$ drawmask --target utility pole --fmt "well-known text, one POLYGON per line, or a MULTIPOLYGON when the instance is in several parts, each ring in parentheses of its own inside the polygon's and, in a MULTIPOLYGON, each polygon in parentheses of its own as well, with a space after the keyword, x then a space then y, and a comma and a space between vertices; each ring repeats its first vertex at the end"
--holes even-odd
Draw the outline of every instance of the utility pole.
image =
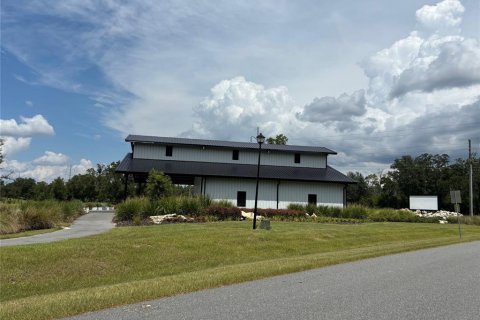
POLYGON ((470 212, 470 216, 473 216, 473 171, 472 164, 471 145, 471 141, 472 140, 468 139, 469 147, 469 166, 470 170, 469 175, 469 188, 470 212))

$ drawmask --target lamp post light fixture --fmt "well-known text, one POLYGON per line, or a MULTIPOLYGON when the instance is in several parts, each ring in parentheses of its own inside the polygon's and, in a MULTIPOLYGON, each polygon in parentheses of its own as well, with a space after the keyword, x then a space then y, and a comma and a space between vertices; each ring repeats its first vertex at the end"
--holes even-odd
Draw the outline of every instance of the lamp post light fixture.
POLYGON ((253 224, 253 228, 255 231, 256 227, 257 207, 258 196, 259 180, 260 169, 261 149, 262 145, 265 141, 265 138, 261 132, 256 138, 257 142, 259 145, 258 161, 257 170, 256 184, 255 199, 254 211, 253 224))

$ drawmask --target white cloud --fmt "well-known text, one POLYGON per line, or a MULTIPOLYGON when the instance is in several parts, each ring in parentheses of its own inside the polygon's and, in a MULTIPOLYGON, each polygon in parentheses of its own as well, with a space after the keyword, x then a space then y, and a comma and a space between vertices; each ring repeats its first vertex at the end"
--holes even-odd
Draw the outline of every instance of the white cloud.
POLYGON ((21 151, 27 150, 31 142, 31 138, 29 137, 20 137, 18 138, 5 136, 0 138, 3 139, 4 144, 2 148, 2 152, 5 157, 10 156, 21 151))
POLYGON ((256 133, 256 127, 260 126, 265 135, 272 135, 286 131, 289 126, 298 127, 298 122, 295 117, 295 112, 299 110, 285 87, 265 88, 261 85, 247 81, 242 77, 237 77, 229 80, 223 80, 211 89, 211 94, 194 108, 195 120, 192 131, 184 133, 184 136, 217 138, 221 139, 247 141, 256 133))
POLYGON ((464 13, 465 9, 459 0, 445 0, 440 2, 435 5, 426 5, 416 11, 416 17, 418 22, 423 26, 432 30, 436 31, 448 29, 451 33, 451 28, 459 26, 461 22, 462 18, 462 14, 464 13))
POLYGON ((45 151, 44 155, 34 160, 33 161, 34 164, 45 165, 64 165, 68 163, 69 159, 67 156, 61 153, 57 153, 49 151, 45 151))
POLYGON ((25 103, 27 106, 32 107, 34 106, 33 102, 29 100, 26 100, 25 103))
MULTIPOLYGON (((68 90, 86 92, 95 102, 106 126, 124 134, 135 133, 171 136, 183 131, 186 136, 248 141, 258 125, 266 136, 285 132, 291 143, 324 145, 340 152, 332 160, 342 164, 379 165, 405 153, 447 151, 456 147, 466 131, 473 136, 480 136, 479 128, 468 124, 478 121, 478 113, 474 112, 480 91, 479 40, 465 37, 461 30, 464 8, 460 1, 446 0, 437 4, 424 6, 415 12, 417 25, 407 29, 383 29, 387 19, 397 14, 400 21, 402 2, 377 2, 379 15, 373 19, 354 10, 366 6, 360 2, 349 3, 349 10, 342 10, 341 4, 328 15, 337 18, 327 21, 322 14, 329 2, 323 5, 288 2, 257 3, 254 8, 245 3, 225 4, 135 1, 119 5, 115 2, 75 1, 62 2, 36 1, 22 4, 18 12, 27 15, 45 15, 45 25, 39 29, 23 28, 22 19, 16 25, 6 24, 2 45, 43 76, 37 82, 68 90), (100 71, 112 88, 100 92, 89 83, 77 84, 83 73, 91 67, 100 71), (75 23, 75 29, 47 22, 49 17, 75 23), (454 127, 441 116, 460 119, 454 127), (41 51, 56 55, 54 59, 42 59, 41 51), (443 132, 430 127, 441 123, 443 132), (355 62, 367 55, 366 59, 355 67, 355 62), (351 17, 341 11, 356 12, 351 17), (45 61, 56 61, 54 65, 45 65, 45 61), (358 76, 361 67, 366 77, 358 76), (435 140, 434 135, 441 136, 443 140, 435 140), (392 43, 380 47, 377 43, 392 43), (35 50, 46 46, 50 50, 35 50), (338 96, 342 92, 355 92, 338 96)), ((474 12, 464 15, 469 19, 479 15, 474 12)), ((17 75, 18 81, 28 81, 17 75)), ((468 10, 479 10, 467 5, 468 10)))
POLYGON ((314 122, 329 122, 336 121, 338 122, 352 119, 352 117, 360 116, 366 113, 366 103, 364 90, 359 90, 350 95, 344 93, 337 98, 326 96, 328 97, 316 98, 309 104, 304 107, 302 112, 297 114, 297 116, 300 120, 314 122))
MULTIPOLYGON (((479 109, 480 75, 480 48, 478 39, 465 38, 455 32, 441 34, 434 30, 429 33, 413 31, 405 38, 394 42, 391 46, 379 51, 361 63, 369 82, 366 90, 359 90, 350 95, 345 93, 337 97, 326 96, 315 99, 300 109, 285 87, 268 88, 240 77, 222 81, 213 87, 210 94, 194 110, 196 118, 193 128, 188 134, 192 136, 246 141, 257 125, 268 135, 283 132, 290 138, 289 142, 297 144, 310 144, 327 146, 339 152, 338 156, 332 158, 332 163, 347 168, 377 168, 381 171, 394 158, 406 154, 415 154, 420 152, 449 153, 454 157, 459 155, 458 149, 469 136, 480 136, 480 127, 476 124, 480 119, 479 109)), ((440 10, 446 17, 461 18, 461 9, 451 16, 440 10)), ((422 11, 419 16, 427 23, 426 13, 422 11)), ((460 23, 452 20, 451 25, 456 26, 460 23)))
MULTIPOLYGON (((88 169, 93 167, 92 162, 86 159, 81 159, 78 163, 69 165, 58 160, 60 160, 67 156, 61 154, 45 152, 45 156, 49 157, 48 161, 39 161, 23 162, 15 160, 8 160, 7 158, 2 166, 1 171, 7 173, 13 172, 12 177, 15 178, 19 177, 28 178, 32 178, 38 181, 43 181, 50 182, 58 177, 64 178, 65 180, 69 178, 71 172, 71 176, 78 174, 84 174, 88 169)), ((36 160, 43 158, 41 157, 36 160)))
POLYGON ((34 116, 30 118, 21 116, 21 122, 19 123, 14 119, 5 120, 0 118, 0 135, 5 136, 11 136, 30 137, 38 135, 54 135, 54 129, 43 116, 39 114, 34 116))

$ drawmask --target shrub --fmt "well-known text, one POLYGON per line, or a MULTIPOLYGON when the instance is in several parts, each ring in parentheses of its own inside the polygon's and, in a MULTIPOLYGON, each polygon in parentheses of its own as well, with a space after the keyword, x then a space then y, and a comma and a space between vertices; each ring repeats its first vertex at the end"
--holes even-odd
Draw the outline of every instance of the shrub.
POLYGON ((48 208, 40 206, 37 207, 33 206, 29 206, 24 209, 21 216, 20 223, 24 226, 23 230, 31 230, 46 229, 54 227, 60 222, 62 221, 62 216, 61 211, 56 208, 48 208))
POLYGON ((173 194, 174 188, 172 183, 170 177, 166 175, 162 172, 159 172, 154 169, 152 169, 149 173, 146 184, 146 192, 148 196, 151 200, 157 200, 165 196, 169 196, 173 194))
POLYGON ((69 201, 60 203, 61 208, 63 215, 63 221, 67 222, 71 222, 77 217, 83 214, 83 204, 81 201, 77 200, 72 200, 74 201, 69 201))
POLYGON ((170 197, 165 197, 161 198, 158 202, 158 209, 156 210, 156 214, 164 215, 165 214, 171 214, 178 213, 180 206, 180 202, 178 197, 172 196, 168 196, 170 197))
POLYGON ((3 234, 19 232, 23 227, 20 222, 21 217, 22 213, 18 205, 10 202, 6 203, 0 203, 0 234, 3 234))
POLYGON ((213 200, 210 205, 210 206, 214 206, 221 207, 230 208, 234 207, 233 203, 227 200, 213 200))
POLYGON ((368 216, 367 210, 365 207, 358 205, 353 205, 349 206, 345 207, 347 208, 343 208, 341 216, 344 218, 359 219, 366 219, 368 216))
POLYGON ((306 209, 304 205, 297 203, 290 203, 287 207, 287 209, 292 210, 301 211, 305 212, 306 209))
POLYGON ((134 216, 145 217, 152 214, 146 210, 150 208, 150 203, 147 198, 139 197, 134 198, 129 198, 122 203, 118 204, 115 211, 115 221, 122 221, 133 220, 134 216))
MULTIPOLYGON (((464 216, 460 218, 460 223, 468 225, 475 225, 480 226, 480 216, 474 216, 472 217, 468 216, 464 216)), ((447 220, 450 223, 458 223, 457 218, 458 217, 448 217, 447 220)))
POLYGON ((180 197, 179 213, 185 215, 190 215, 197 216, 201 214, 203 207, 202 208, 202 203, 199 197, 182 197, 181 199, 180 197))
POLYGON ((203 214, 207 216, 213 216, 217 218, 219 219, 217 220, 240 220, 241 218, 241 211, 239 208, 235 207, 225 207, 215 206, 211 206, 209 207, 204 209, 203 214))
POLYGON ((317 208, 317 206, 313 204, 308 204, 305 208, 305 212, 310 215, 314 214, 316 212, 317 208))

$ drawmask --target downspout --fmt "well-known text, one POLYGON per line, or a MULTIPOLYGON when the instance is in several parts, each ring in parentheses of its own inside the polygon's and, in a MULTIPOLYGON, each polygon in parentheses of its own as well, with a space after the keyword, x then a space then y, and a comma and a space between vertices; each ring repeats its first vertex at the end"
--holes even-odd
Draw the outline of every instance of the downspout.
POLYGON ((281 181, 279 180, 277 181, 276 196, 276 208, 279 209, 279 186, 281 181))
POLYGON ((203 189, 204 195, 204 196, 208 195, 206 193, 206 177, 204 177, 204 181, 203 179, 204 185, 203 189))
POLYGON ((343 188, 343 200, 344 208, 347 207, 347 185, 345 184, 343 188))

